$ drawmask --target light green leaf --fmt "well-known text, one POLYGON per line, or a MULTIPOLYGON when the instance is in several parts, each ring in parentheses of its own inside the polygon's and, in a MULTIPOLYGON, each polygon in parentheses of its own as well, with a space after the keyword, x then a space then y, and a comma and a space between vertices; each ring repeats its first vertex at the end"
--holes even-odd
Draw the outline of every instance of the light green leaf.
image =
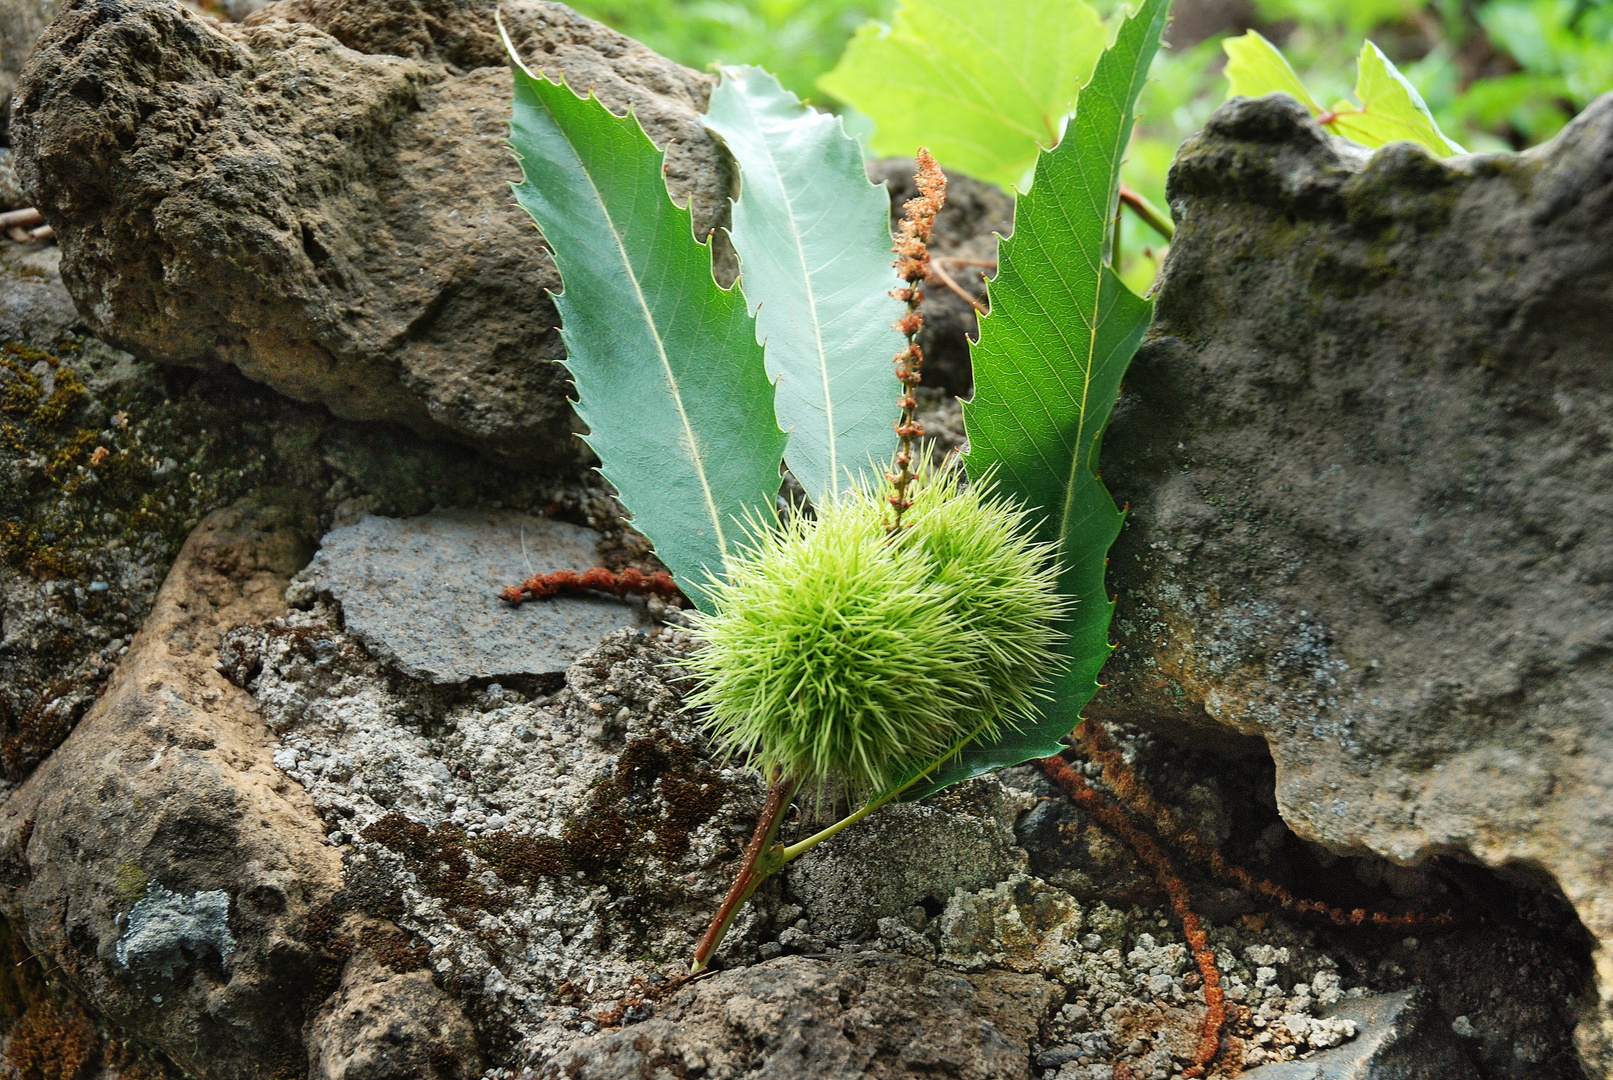
POLYGON ((1105 28, 1096 11, 1080 0, 902 0, 890 28, 869 23, 857 32, 837 67, 819 80, 819 87, 872 118, 877 127, 870 144, 879 154, 910 156, 926 145, 943 166, 1004 186, 1021 184, 1041 148, 1054 146, 1061 136, 1063 123, 1105 42, 1105 28))
POLYGON ((764 70, 726 67, 713 95, 704 122, 726 142, 741 170, 741 194, 734 206, 731 236, 740 259, 742 287, 756 319, 757 334, 765 343, 766 372, 777 383, 776 408, 780 426, 790 433, 785 460, 810 497, 820 504, 863 474, 876 478, 895 452, 896 382, 891 359, 905 341, 892 325, 905 308, 888 294, 898 283, 892 264, 889 198, 883 186, 867 181, 860 144, 846 134, 838 118, 808 108, 764 70))
POLYGON ((1224 71, 1229 83, 1228 97, 1236 96, 1259 97, 1272 92, 1284 92, 1295 98, 1317 116, 1324 110, 1312 98, 1289 63, 1276 46, 1253 29, 1243 35, 1224 39, 1222 46, 1228 58, 1224 71))
POLYGON ((1225 71, 1229 84, 1228 96, 1258 97, 1271 92, 1285 92, 1305 105, 1327 130, 1372 148, 1396 141, 1413 141, 1441 158, 1467 152, 1443 135, 1418 92, 1373 42, 1364 42, 1358 61, 1358 73, 1355 94, 1359 104, 1346 101, 1324 110, 1310 95, 1279 50, 1259 33, 1253 31, 1222 42, 1229 59, 1225 71))
POLYGON ((513 188, 518 202, 537 222, 560 270, 564 291, 556 296, 570 371, 578 392, 577 413, 591 428, 587 440, 602 461, 602 470, 690 599, 705 610, 708 574, 722 574, 725 554, 743 539, 743 522, 772 515, 785 437, 773 418, 773 393, 741 292, 719 288, 712 275, 710 249, 694 238, 690 213, 671 202, 662 174, 663 158, 632 116, 616 117, 601 103, 525 70, 507 41, 515 84, 510 143, 520 159, 525 180, 513 188))
POLYGON ((1421 145, 1440 158, 1466 153, 1463 148, 1444 136, 1418 92, 1373 42, 1365 41, 1359 57, 1355 95, 1360 104, 1359 111, 1337 110, 1335 121, 1328 126, 1337 133, 1369 147, 1378 147, 1394 141, 1410 141, 1421 145))
POLYGON ((1095 679, 1110 651, 1108 628, 1113 606, 1103 582, 1107 553, 1121 526, 1122 515, 1096 474, 1100 442, 1126 368, 1152 317, 1152 304, 1129 291, 1105 261, 1123 154, 1133 127, 1135 104, 1164 28, 1168 0, 1143 0, 1136 14, 1123 22, 1114 44, 1099 60, 1061 145, 1039 157, 1034 187, 1018 201, 1013 235, 999 244, 999 272, 990 284, 990 314, 981 319, 981 339, 972 352, 976 383, 974 398, 963 407, 970 452, 964 463, 972 477, 991 471, 1000 490, 1044 514, 1041 536, 1060 545, 1061 592, 1076 599, 1072 615, 1062 623, 1068 666, 1050 683, 1051 698, 1036 724, 966 749, 958 760, 914 789, 914 798, 967 777, 1058 752, 1061 738, 1077 724, 1081 710, 1099 687, 1095 679))

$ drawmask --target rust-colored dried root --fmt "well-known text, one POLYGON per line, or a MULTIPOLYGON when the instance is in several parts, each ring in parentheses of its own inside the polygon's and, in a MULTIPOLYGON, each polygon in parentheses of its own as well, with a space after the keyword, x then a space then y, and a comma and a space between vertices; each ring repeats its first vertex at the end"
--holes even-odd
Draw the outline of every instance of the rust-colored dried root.
POLYGON ((515 604, 571 592, 596 591, 611 593, 618 596, 635 595, 653 595, 676 600, 682 595, 670 574, 663 572, 645 574, 631 567, 617 573, 602 567, 595 567, 580 573, 567 570, 535 575, 519 585, 508 586, 499 594, 504 601, 515 604))
POLYGON ((1043 771, 1088 816, 1120 837, 1151 872, 1167 896, 1173 913, 1182 925, 1184 934, 1202 978, 1207 1008, 1192 1066, 1182 1072, 1184 1077, 1202 1077, 1219 1050, 1221 1033, 1226 1017, 1224 998, 1219 971, 1200 918, 1193 910, 1187 888, 1171 859, 1155 840, 1135 822, 1125 810, 1109 801, 1094 788, 1061 757, 1053 756, 1037 762, 1043 771))
POLYGON ((1264 897, 1295 915, 1319 915, 1340 926, 1371 926, 1394 930, 1447 926, 1455 920, 1447 913, 1434 914, 1415 912, 1400 914, 1370 912, 1359 908, 1347 911, 1315 900, 1301 899, 1285 887, 1226 859, 1224 855, 1181 821, 1171 810, 1158 802, 1126 762, 1104 727, 1095 720, 1084 719, 1075 734, 1082 750, 1102 768, 1104 781, 1130 810, 1153 825, 1162 837, 1194 862, 1204 866, 1213 876, 1245 891, 1264 897))

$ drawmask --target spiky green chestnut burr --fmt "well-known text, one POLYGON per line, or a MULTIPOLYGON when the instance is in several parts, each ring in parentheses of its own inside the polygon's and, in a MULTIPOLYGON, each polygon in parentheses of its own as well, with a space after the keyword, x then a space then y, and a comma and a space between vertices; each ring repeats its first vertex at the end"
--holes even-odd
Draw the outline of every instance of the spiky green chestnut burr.
POLYGON ((908 493, 913 502, 898 533, 887 530, 887 490, 854 491, 783 528, 764 534, 729 564, 727 579, 711 585, 715 609, 698 623, 705 644, 688 662, 702 681, 692 703, 706 707, 716 744, 760 769, 809 786, 833 777, 859 795, 877 798, 973 740, 1029 717, 1038 690, 1056 670, 1057 623, 1069 604, 1057 591, 1050 548, 1029 538, 1024 513, 981 483, 961 487, 956 468, 922 469, 908 493))

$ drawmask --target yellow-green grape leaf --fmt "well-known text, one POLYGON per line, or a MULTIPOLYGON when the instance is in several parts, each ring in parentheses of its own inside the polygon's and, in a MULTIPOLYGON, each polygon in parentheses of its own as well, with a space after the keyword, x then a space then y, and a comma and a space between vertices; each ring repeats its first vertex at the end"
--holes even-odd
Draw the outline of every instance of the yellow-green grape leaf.
POLYGON ((877 125, 870 144, 878 154, 910 156, 925 145, 944 167, 1007 187, 1023 183, 1040 149, 1055 146, 1063 133, 1063 124, 1106 41, 1106 30, 1097 12, 1080 0, 901 0, 891 26, 867 24, 857 32, 836 68, 819 79, 819 88, 866 114, 877 125))
POLYGON ((1287 93, 1309 109, 1313 115, 1320 115, 1323 111, 1303 85, 1297 74, 1277 47, 1256 31, 1251 30, 1241 36, 1226 39, 1222 44, 1228 59, 1224 72, 1229 84, 1228 96, 1259 97, 1272 92, 1287 93))
POLYGON ((1440 158, 1467 153, 1442 133, 1427 106, 1417 91, 1373 42, 1365 41, 1358 59, 1358 73, 1355 95, 1360 103, 1359 110, 1336 110, 1336 119, 1325 125, 1338 134, 1370 147, 1378 147, 1394 141, 1409 141, 1419 144, 1440 158))
POLYGON ((591 94, 586 98, 523 67, 505 38, 515 82, 510 140, 525 177, 514 189, 516 200, 536 221, 560 271, 564 291, 555 296, 580 416, 589 426, 588 442, 634 520, 692 601, 709 610, 708 581, 724 573, 727 556, 746 538, 746 526, 772 516, 786 437, 775 422, 773 393, 742 293, 720 288, 712 276, 710 248, 693 235, 691 213, 670 200, 663 175, 664 158, 632 115, 616 116, 591 94))
POLYGON ((970 477, 991 476, 1000 492, 1026 506, 1041 523, 1036 538, 1057 544, 1060 592, 1075 602, 1059 626, 1066 666, 1047 681, 1047 696, 1036 721, 970 746, 907 794, 915 798, 970 776, 1056 753, 1098 687, 1096 677, 1111 651, 1107 636, 1113 605, 1105 585, 1106 557, 1124 518, 1096 473, 1102 435, 1119 392, 1121 379, 1152 318, 1153 303, 1130 292, 1107 262, 1122 161, 1133 127, 1136 104, 1165 25, 1168 0, 1143 0, 1135 14, 1121 23, 1114 44, 1100 58, 1060 146, 1039 156, 1034 186, 1018 201, 1013 234, 999 244, 999 272, 990 284, 991 312, 980 320, 980 341, 971 351, 977 387, 963 414, 970 447, 964 463, 970 477))
POLYGON ((893 325, 906 308, 889 294, 899 283, 892 265, 889 197, 884 187, 869 182, 858 142, 845 133, 840 118, 810 109, 760 67, 724 67, 703 121, 724 140, 739 167, 741 183, 730 232, 740 263, 742 288, 754 314, 769 376, 777 380, 776 409, 780 426, 790 433, 785 460, 812 500, 821 505, 861 479, 877 479, 897 449, 894 421, 899 390, 891 359, 906 342, 893 325))

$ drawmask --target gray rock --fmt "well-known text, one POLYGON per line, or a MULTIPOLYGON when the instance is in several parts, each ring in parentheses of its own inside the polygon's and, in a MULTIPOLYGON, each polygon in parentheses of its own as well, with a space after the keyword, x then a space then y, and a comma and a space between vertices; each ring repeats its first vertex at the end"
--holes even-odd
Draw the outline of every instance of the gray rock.
POLYGON ((357 524, 327 532, 313 561, 300 576, 341 601, 347 629, 374 653, 409 675, 439 683, 457 683, 472 678, 561 672, 609 632, 626 627, 649 627, 650 621, 642 603, 594 595, 561 596, 514 607, 498 598, 501 589, 536 573, 567 569, 582 571, 599 564, 596 532, 571 524, 512 512, 459 510, 402 519, 366 516, 357 524))
POLYGON ((0 341, 21 343, 38 348, 53 348, 72 332, 82 328, 82 322, 58 272, 60 249, 54 246, 37 249, 29 246, 4 243, 0 248, 0 341))
MULTIPOLYGON (((560 286, 555 266, 506 186, 521 175, 505 145, 511 80, 494 25, 495 0, 366 0, 360 3, 297 0, 260 10, 242 24, 209 22, 168 0, 107 3, 69 2, 42 40, 20 83, 14 137, 19 173, 62 243, 64 279, 95 334, 145 359, 204 367, 224 362, 298 400, 320 402, 345 419, 386 419, 526 462, 569 463, 580 460, 556 311, 546 292, 560 286)), ((698 120, 712 82, 553 2, 521 0, 503 5, 503 19, 523 57, 620 109, 631 105, 653 139, 670 146, 667 175, 672 191, 691 201, 701 233, 725 224, 731 167, 698 120)))
MULTIPOLYGON (((344 883, 341 853, 329 844, 312 800, 273 766, 270 732, 256 703, 213 668, 219 634, 237 625, 271 620, 286 611, 279 597, 307 547, 293 513, 260 501, 213 514, 192 534, 116 674, 66 742, 4 800, 0 821, 0 916, 79 1001, 174 1062, 184 1074, 218 1080, 304 1074, 309 1062, 300 1038, 305 1020, 340 983, 351 1000, 379 976, 367 957, 402 937, 395 927, 335 903, 344 883)), ((385 1007, 401 995, 380 993, 369 1030, 379 1037, 408 1017, 385 1007)), ((442 1028, 467 1024, 452 1001, 434 1005, 442 1028)), ((387 955, 396 964, 406 953, 393 947, 387 955)))
POLYGON ((331 518, 357 520, 367 512, 406 517, 440 505, 560 506, 603 531, 614 558, 642 558, 648 544, 621 532, 620 509, 595 479, 579 483, 526 470, 505 470, 465 447, 421 439, 397 427, 337 420, 322 408, 295 403, 229 369, 179 371, 140 361, 88 335, 55 269, 59 247, 0 243, 0 387, 10 404, 0 445, 0 521, 11 530, 0 565, 0 718, 0 782, 21 780, 72 728, 146 616, 170 563, 200 518, 266 485, 295 489, 309 516, 310 540, 331 518), (36 387, 40 396, 31 410, 24 406, 36 387))
POLYGON ((1263 1065, 1241 1074, 1248 1080, 1476 1080, 1481 1075, 1454 1040, 1428 994, 1413 990, 1355 999, 1327 1011, 1326 1015, 1354 1022, 1358 1032, 1355 1039, 1341 1046, 1300 1060, 1263 1065))
POLYGON ((173 892, 153 882, 145 894, 129 911, 126 918, 127 930, 115 944, 115 956, 120 964, 144 973, 154 972, 171 979, 176 971, 191 963, 212 958, 226 964, 237 945, 228 925, 230 895, 222 890, 201 891, 188 895, 173 892))
POLYGON ((667 1002, 654 1019, 617 1031, 582 1039, 559 1051, 539 1074, 545 1080, 625 1080, 664 1075, 728 1077, 765 1076, 773 1080, 855 1080, 872 1076, 900 1080, 945 1076, 965 1080, 1013 1080, 1032 1077, 1029 1046, 1042 1016, 1062 1003, 1062 989, 1036 976, 1000 972, 967 978, 914 960, 865 954, 827 962, 789 956, 694 983, 667 1002))
POLYGON ((1184 730, 1215 723, 1266 739, 1276 763, 1279 809, 1298 834, 1340 853, 1376 853, 1405 866, 1452 853, 1562 892, 1597 939, 1602 1008, 1589 1010, 1577 1036, 1589 1069, 1613 1073, 1613 818, 1613 664, 1613 381, 1607 355, 1613 312, 1613 96, 1600 99, 1550 143, 1520 155, 1483 155, 1438 162, 1406 143, 1370 153, 1324 134, 1289 98, 1230 101, 1181 152, 1171 174, 1170 201, 1178 225, 1150 337, 1137 357, 1104 447, 1103 475, 1131 516, 1109 564, 1120 603, 1113 631, 1119 643, 1092 714, 1184 730))
POLYGON ((0 211, 13 210, 27 204, 8 149, 0 149, 0 211))
POLYGON ((305 1039, 309 1047, 308 1080, 469 1080, 480 1075, 483 1068, 474 1030, 458 1007, 434 984, 429 971, 391 972, 367 956, 363 961, 349 965, 340 988, 309 1022, 305 1039))
POLYGON ((813 933, 850 941, 875 930, 880 919, 901 916, 926 899, 940 909, 957 890, 973 891, 1008 878, 1025 868, 1025 854, 1013 844, 1012 811, 1006 812, 1006 822, 991 812, 997 808, 969 807, 966 813, 950 812, 931 805, 892 805, 817 847, 792 864, 786 871, 788 894, 805 912, 813 933))
POLYGON ((6 145, 11 111, 11 102, 23 65, 39 37, 54 17, 60 6, 59 0, 0 0, 0 145, 6 145))

